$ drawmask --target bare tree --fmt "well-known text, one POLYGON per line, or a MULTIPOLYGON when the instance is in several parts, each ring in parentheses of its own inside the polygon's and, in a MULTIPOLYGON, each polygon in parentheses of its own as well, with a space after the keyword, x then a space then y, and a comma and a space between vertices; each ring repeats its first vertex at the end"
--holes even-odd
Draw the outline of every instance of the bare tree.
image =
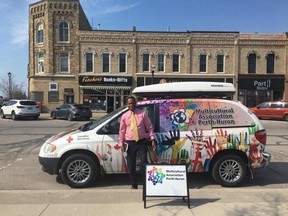
POLYGON ((21 99, 27 99, 27 96, 24 90, 23 83, 19 84, 18 84, 14 81, 14 77, 12 73, 9 79, 9 75, 7 78, 3 77, 0 78, 0 92, 4 93, 3 94, 4 99, 10 99, 14 98, 21 99))

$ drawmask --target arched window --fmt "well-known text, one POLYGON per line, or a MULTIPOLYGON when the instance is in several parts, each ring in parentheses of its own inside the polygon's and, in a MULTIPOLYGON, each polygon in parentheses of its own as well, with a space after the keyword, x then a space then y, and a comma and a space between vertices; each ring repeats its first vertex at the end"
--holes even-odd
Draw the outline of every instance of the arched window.
POLYGON ((87 52, 86 55, 86 72, 93 72, 94 68, 93 65, 94 67, 94 56, 93 52, 87 52))
POLYGON ((164 72, 165 68, 165 54, 161 52, 160 51, 157 55, 157 60, 158 72, 164 72))
POLYGON ((43 52, 39 52, 37 56, 38 60, 38 73, 44 73, 44 56, 43 52))
POLYGON ((274 65, 275 55, 272 53, 271 53, 267 55, 267 73, 272 73, 273 75, 274 71, 274 65))
POLYGON ((59 41, 62 42, 68 42, 69 40, 69 26, 67 22, 63 21, 61 23, 60 21, 59 28, 59 41))
POLYGON ((119 71, 120 73, 127 72, 127 68, 126 64, 127 60, 127 54, 123 52, 121 53, 119 53, 119 71))
POLYGON ((172 56, 172 72, 179 72, 180 70, 180 57, 179 53, 173 53, 172 56))
POLYGON ((256 73, 256 53, 250 53, 248 56, 248 73, 256 73))
POLYGON ((42 22, 41 22, 37 24, 37 43, 43 43, 44 39, 44 36, 43 31, 44 27, 42 22))

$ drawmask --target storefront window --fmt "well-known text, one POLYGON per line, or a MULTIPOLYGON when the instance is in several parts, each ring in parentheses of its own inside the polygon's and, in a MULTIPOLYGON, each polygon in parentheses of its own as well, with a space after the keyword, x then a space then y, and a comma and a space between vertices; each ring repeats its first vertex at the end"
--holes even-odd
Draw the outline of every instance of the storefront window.
POLYGON ((94 112, 110 112, 126 104, 126 99, 130 94, 130 90, 104 89, 84 89, 83 92, 83 103, 90 107, 93 113, 94 112))

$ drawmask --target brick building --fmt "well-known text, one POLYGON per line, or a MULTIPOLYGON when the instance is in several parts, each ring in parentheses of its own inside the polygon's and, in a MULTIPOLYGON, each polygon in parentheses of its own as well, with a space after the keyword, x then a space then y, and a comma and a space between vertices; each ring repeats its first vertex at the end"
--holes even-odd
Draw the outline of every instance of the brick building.
POLYGON ((197 81, 217 81, 233 83, 237 90, 233 99, 238 100, 249 107, 266 100, 288 99, 288 82, 284 80, 287 75, 287 44, 288 40, 286 34, 242 34, 238 32, 209 32, 205 31, 163 32, 139 31, 134 26, 130 31, 96 30, 92 29, 78 0, 43 0, 30 5, 29 10, 29 65, 28 69, 29 85, 29 97, 43 103, 43 111, 47 112, 65 102, 85 103, 91 106, 94 111, 109 112, 124 104, 126 96, 136 87, 153 83, 166 82, 197 81))

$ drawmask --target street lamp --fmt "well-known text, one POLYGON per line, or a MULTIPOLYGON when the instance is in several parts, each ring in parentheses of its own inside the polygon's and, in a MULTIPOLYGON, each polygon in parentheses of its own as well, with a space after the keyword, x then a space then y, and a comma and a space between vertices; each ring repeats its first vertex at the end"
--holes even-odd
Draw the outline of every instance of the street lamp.
POLYGON ((8 72, 8 87, 9 97, 9 101, 11 98, 11 77, 12 73, 10 72, 8 72))
POLYGON ((154 74, 155 70, 155 66, 154 63, 151 67, 152 79, 151 83, 152 82, 153 85, 154 83, 154 74))

